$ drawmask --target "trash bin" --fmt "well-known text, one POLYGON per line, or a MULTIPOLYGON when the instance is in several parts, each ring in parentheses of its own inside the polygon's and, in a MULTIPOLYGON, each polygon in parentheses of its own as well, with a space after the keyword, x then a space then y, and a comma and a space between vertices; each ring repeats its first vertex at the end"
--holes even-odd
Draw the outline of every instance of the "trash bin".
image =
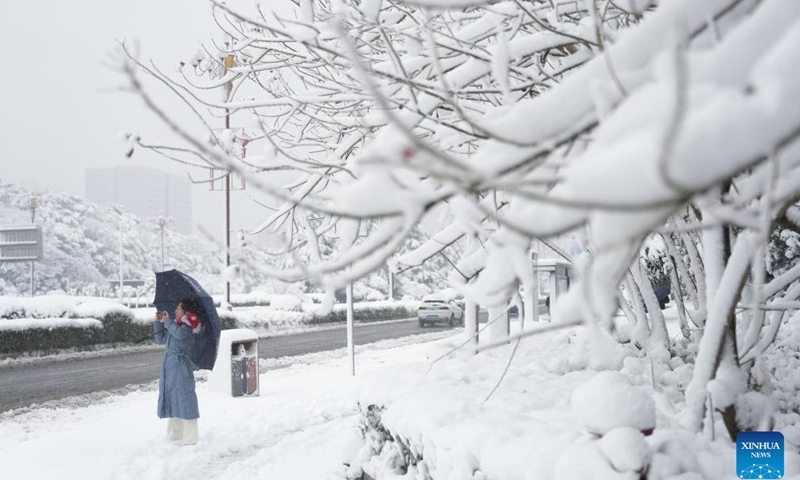
POLYGON ((256 333, 248 329, 222 330, 220 337, 219 353, 215 367, 209 377, 209 383, 217 386, 217 389, 230 392, 233 397, 252 396, 259 396, 258 349, 258 337, 256 333))
POLYGON ((258 395, 258 339, 234 341, 231 345, 231 392, 234 397, 249 395, 258 395))

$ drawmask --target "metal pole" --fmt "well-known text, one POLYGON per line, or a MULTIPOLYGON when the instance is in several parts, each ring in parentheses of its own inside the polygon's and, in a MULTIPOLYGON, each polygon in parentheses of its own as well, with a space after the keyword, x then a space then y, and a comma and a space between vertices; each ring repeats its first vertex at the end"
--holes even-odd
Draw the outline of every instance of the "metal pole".
MULTIPOLYGON (((230 267, 231 262, 230 249, 230 176, 230 172, 226 177, 225 197, 226 199, 226 267, 230 267)), ((231 306, 230 291, 230 282, 226 282, 226 301, 229 307, 231 306)))
MULTIPOLYGON (((38 200, 36 196, 31 196, 29 200, 29 205, 31 212, 31 224, 35 224, 35 215, 36 209, 38 205, 38 200)), ((35 297, 35 289, 34 285, 35 277, 35 261, 32 260, 30 267, 30 289, 31 297, 35 297)))
POLYGON ((529 295, 529 299, 532 303, 532 320, 537 322, 540 321, 539 300, 539 264, 538 241, 537 243, 537 252, 533 254, 534 258, 533 273, 533 290, 532 295, 529 295))
POLYGON ((123 300, 123 226, 120 222, 120 226, 119 247, 119 301, 122 302, 123 300))
POLYGON ((539 321, 538 302, 538 255, 532 248, 529 252, 531 263, 532 282, 530 286, 530 292, 528 292, 526 286, 526 297, 524 301, 525 315, 525 320, 535 321, 539 321))
MULTIPOLYGON (((230 267, 230 188, 231 174, 229 172, 225 179, 225 186, 226 230, 226 267, 230 267)), ((230 291, 230 282, 226 281, 226 302, 229 309, 231 308, 230 291)), ((225 123, 226 130, 230 128, 230 113, 226 108, 225 123)))
POLYGON ((158 216, 158 222, 160 229, 161 250, 160 267, 160 271, 164 272, 164 227, 167 220, 162 216, 158 216))
POLYGON ((353 291, 353 287, 352 283, 348 283, 346 287, 347 331, 347 340, 348 356, 351 367, 351 375, 355 377, 355 367, 354 344, 353 328, 354 328, 353 291))
POLYGON ((477 355, 479 343, 478 325, 479 319, 479 305, 468 296, 465 299, 465 310, 464 314, 465 334, 469 340, 469 350, 472 355, 477 355))
POLYGON ((38 201, 37 197, 33 196, 31 196, 29 202, 31 213, 31 223, 34 224, 35 222, 35 215, 36 209, 38 205, 38 201))
POLYGON ((164 269, 164 226, 162 222, 161 227, 161 254, 160 269, 163 273, 164 269))
POLYGON ((389 300, 393 300, 394 296, 393 273, 391 269, 391 267, 389 267, 388 278, 388 298, 389 300))

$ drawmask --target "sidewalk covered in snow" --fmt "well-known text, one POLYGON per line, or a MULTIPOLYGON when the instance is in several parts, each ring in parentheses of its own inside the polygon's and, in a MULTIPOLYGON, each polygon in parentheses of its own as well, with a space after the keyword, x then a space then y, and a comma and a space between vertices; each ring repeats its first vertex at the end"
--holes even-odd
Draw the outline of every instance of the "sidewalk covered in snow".
MULTIPOLYGON (((260 397, 234 398, 205 382, 199 383, 201 443, 180 448, 165 440, 166 423, 155 418, 156 387, 151 385, 126 395, 64 402, 61 407, 21 409, 0 415, 0 461, 4 478, 57 479, 341 479, 346 478, 467 479, 636 479, 647 470, 650 479, 735 479, 735 445, 718 432, 694 435, 677 427, 683 406, 679 387, 689 380, 692 368, 677 357, 651 368, 650 358, 638 358, 634 351, 586 330, 568 329, 523 339, 503 380, 498 385, 515 345, 469 356, 462 350, 436 361, 462 343, 462 335, 430 334, 427 342, 388 341, 361 347, 357 353, 357 377, 351 377, 343 350, 295 358, 294 365, 275 369, 286 360, 262 361, 260 397)), ((800 437, 797 409, 799 382, 789 381, 775 387, 784 409, 796 412, 776 415, 786 439, 786 478, 799 478, 800 462, 796 451, 800 437)), ((785 331, 773 357, 777 374, 794 378, 798 359, 780 354, 780 348, 798 343, 800 328, 796 324, 785 331)))

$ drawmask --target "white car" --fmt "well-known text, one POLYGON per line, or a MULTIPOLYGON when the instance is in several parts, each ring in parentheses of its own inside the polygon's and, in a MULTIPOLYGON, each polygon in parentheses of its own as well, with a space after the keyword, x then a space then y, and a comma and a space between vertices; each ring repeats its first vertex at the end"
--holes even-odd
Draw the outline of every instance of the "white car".
POLYGON ((418 318, 420 326, 424 327, 429 324, 434 325, 438 322, 445 322, 452 326, 463 323, 463 309, 459 306, 455 300, 446 301, 443 299, 427 299, 422 302, 418 309, 418 318))

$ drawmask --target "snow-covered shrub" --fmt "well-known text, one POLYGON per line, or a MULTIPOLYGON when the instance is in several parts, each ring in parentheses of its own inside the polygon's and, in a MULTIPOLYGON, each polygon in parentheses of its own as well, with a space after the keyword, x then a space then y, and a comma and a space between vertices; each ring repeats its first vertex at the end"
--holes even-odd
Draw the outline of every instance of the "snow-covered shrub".
MULTIPOLYGON (((105 299, 61 296, 31 298, 17 297, 0 297, 0 330, 5 329, 7 333, 0 342, 0 352, 50 351, 57 348, 79 348, 91 345, 117 343, 140 343, 152 339, 152 310, 148 308, 139 309, 134 311, 116 302, 105 299), (62 341, 45 332, 50 330, 69 331, 75 328, 84 329, 89 327, 97 329, 91 333, 83 332, 64 335, 62 341), (80 324, 79 319, 95 319, 99 321, 86 325, 80 324)), ((229 311, 222 309, 218 310, 223 329, 240 328, 250 328, 263 334, 292 330, 310 325, 330 323, 342 323, 346 321, 346 306, 339 304, 328 315, 320 317, 314 315, 312 304, 302 304, 299 298, 287 295, 271 297, 285 309, 270 307, 251 307, 239 308, 229 311)), ((417 301, 391 302, 384 300, 377 302, 358 303, 354 305, 355 320, 360 322, 392 320, 408 318, 416 316, 417 301)))
POLYGON ((101 339, 105 336, 104 328, 101 321, 86 319, 62 319, 56 323, 40 320, 16 319, 18 320, 0 320, 0 354, 6 355, 24 353, 54 353, 62 349, 79 348, 102 343, 101 339), (34 323, 38 321, 41 325, 34 323))
POLYGON ((615 372, 600 372, 589 381, 576 390, 572 397, 572 407, 579 415, 587 432, 598 436, 602 436, 614 429, 626 427, 635 429, 647 435, 653 432, 656 423, 654 402, 650 395, 638 387, 633 387, 622 374, 615 372), (625 408, 618 407, 625 404, 625 408))
POLYGON ((360 406, 359 430, 364 440, 363 446, 357 454, 348 470, 348 479, 364 478, 365 474, 369 478, 394 474, 400 476, 408 474, 410 470, 416 471, 418 466, 423 469, 415 478, 430 479, 422 463, 423 459, 422 451, 413 451, 402 437, 393 435, 384 427, 381 417, 385 410, 384 406, 373 404, 364 406, 360 406))
POLYGON ((656 236, 644 248, 642 254, 642 259, 646 268, 648 278, 654 287, 670 283, 670 274, 668 268, 667 252, 663 241, 660 236, 656 236))
MULTIPOLYGON (((297 309, 287 310, 281 310, 273 308, 255 308, 235 309, 229 312, 220 312, 220 316, 223 320, 223 328, 248 328, 265 335, 277 332, 304 328, 311 325, 342 323, 346 322, 346 305, 338 304, 334 305, 333 310, 326 315, 320 316, 315 315, 317 304, 302 304, 302 311, 297 309)), ((384 300, 379 302, 354 303, 354 320, 360 322, 383 321, 410 318, 416 315, 417 302, 389 302, 384 300)))
POLYGON ((275 295, 271 297, 270 306, 274 309, 284 311, 296 311, 298 312, 302 310, 302 299, 292 295, 275 295))
POLYGON ((136 344, 147 341, 152 341, 153 331, 151 323, 137 320, 130 311, 113 311, 93 317, 33 318, 22 318, 11 320, 0 319, 0 354, 41 352, 50 353, 60 349, 81 349, 103 344, 136 344))
POLYGON ((786 229, 776 229, 772 234, 770 240, 770 246, 766 262, 767 271, 773 276, 778 276, 794 266, 800 261, 800 234, 794 231, 786 229))
POLYGON ((235 309, 222 315, 223 321, 223 328, 247 328, 253 330, 259 334, 265 335, 287 330, 291 330, 299 328, 309 324, 311 316, 306 313, 300 311, 284 310, 280 310, 269 308, 249 308, 247 309, 235 309))
POLYGON ((353 284, 353 298, 355 302, 374 301, 379 301, 385 299, 386 295, 375 289, 361 282, 357 282, 353 284))
MULTIPOLYGON (((357 321, 377 321, 410 318, 417 316, 418 302, 414 301, 395 302, 384 300, 373 302, 354 303, 354 319, 357 321)), ((328 315, 321 317, 313 316, 309 319, 309 323, 313 324, 342 322, 346 322, 346 305, 342 304, 336 304, 328 315)))
POLYGON ((368 293, 365 300, 368 302, 375 302, 383 300, 386 296, 380 292, 376 290, 372 290, 372 291, 368 293))
POLYGON ((433 289, 426 285, 422 283, 410 281, 404 284, 403 292, 405 292, 403 296, 404 300, 406 298, 421 299, 428 295, 432 293, 433 289))
POLYGON ((642 478, 649 478, 647 472, 652 454, 643 434, 637 429, 626 427, 621 427, 609 431, 599 439, 584 439, 571 446, 561 457, 555 467, 555 480, 584 480, 588 479, 619 480, 638 480, 642 478))

